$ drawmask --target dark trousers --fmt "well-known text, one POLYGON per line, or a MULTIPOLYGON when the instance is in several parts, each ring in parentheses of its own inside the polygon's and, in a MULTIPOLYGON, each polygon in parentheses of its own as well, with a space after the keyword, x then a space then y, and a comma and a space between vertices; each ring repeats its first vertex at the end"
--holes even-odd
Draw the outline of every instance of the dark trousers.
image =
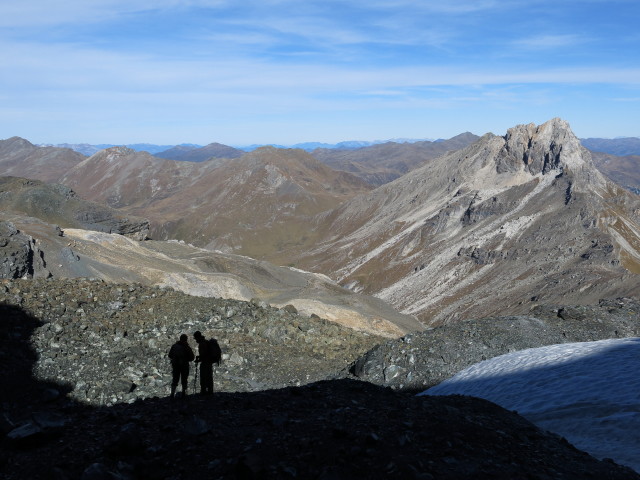
POLYGON ((189 365, 188 363, 185 365, 172 365, 172 377, 173 375, 172 384, 172 390, 176 388, 179 382, 181 383, 183 391, 187 390, 188 379, 189 373, 189 365))
POLYGON ((200 362, 200 381, 201 393, 213 393, 213 363, 205 362, 200 362))

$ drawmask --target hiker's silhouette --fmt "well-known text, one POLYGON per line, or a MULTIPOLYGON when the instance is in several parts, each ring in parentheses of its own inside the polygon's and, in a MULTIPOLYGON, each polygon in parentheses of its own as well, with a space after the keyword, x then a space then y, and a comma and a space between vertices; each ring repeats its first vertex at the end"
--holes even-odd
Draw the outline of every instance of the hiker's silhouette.
POLYGON ((195 358, 194 352, 188 343, 188 337, 186 334, 182 334, 179 339, 171 348, 168 355, 171 361, 172 371, 172 380, 170 397, 172 400, 175 396, 176 390, 178 383, 181 383, 182 389, 182 398, 187 397, 188 379, 190 368, 190 364, 195 358))

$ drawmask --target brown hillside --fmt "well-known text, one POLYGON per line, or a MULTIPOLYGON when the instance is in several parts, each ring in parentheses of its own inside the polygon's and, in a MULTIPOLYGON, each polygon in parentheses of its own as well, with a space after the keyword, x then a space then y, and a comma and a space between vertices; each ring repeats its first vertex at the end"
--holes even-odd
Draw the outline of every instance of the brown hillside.
POLYGON ((47 182, 57 182, 66 171, 83 161, 87 157, 68 148, 46 147, 38 147, 19 137, 13 137, 5 140, 0 140, 0 175, 30 178, 47 182))
POLYGON ((312 243, 315 233, 309 227, 311 218, 318 213, 332 209, 357 194, 368 191, 371 187, 353 175, 333 170, 302 150, 287 150, 264 147, 233 160, 212 160, 200 163, 182 162, 161 159, 122 147, 114 147, 95 154, 68 172, 61 180, 83 196, 94 201, 103 202, 127 212, 149 218, 151 222, 151 237, 158 239, 180 239, 196 245, 283 263, 290 263, 289 249, 293 246, 302 246, 312 243))

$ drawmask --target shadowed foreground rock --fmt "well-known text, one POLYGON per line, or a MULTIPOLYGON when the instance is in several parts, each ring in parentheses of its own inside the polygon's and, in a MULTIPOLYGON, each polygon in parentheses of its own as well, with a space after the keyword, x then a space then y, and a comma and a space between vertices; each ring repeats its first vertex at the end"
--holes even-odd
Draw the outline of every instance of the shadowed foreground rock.
POLYGON ((599 461, 574 448, 562 439, 542 431, 516 414, 483 400, 457 396, 435 398, 411 396, 358 381, 337 380, 255 393, 219 393, 211 397, 189 397, 185 399, 154 399, 96 409, 68 405, 59 409, 66 423, 34 444, 20 445, 5 438, 0 462, 3 478, 110 479, 254 478, 311 479, 397 478, 408 479, 640 479, 633 471, 606 461, 599 461))
POLYGON ((0 479, 112 480, 212 478, 249 479, 351 479, 355 478, 450 479, 640 479, 635 472, 607 461, 600 461, 574 448, 557 436, 545 433, 521 417, 487 401, 465 397, 418 397, 356 380, 326 380, 302 386, 251 392, 218 392, 209 397, 192 396, 171 401, 166 397, 152 397, 109 406, 94 406, 79 403, 68 396, 74 385, 35 379, 31 370, 39 361, 38 347, 29 340, 45 323, 22 308, 4 304, 0 310, 0 385, 0 432, 0 479))

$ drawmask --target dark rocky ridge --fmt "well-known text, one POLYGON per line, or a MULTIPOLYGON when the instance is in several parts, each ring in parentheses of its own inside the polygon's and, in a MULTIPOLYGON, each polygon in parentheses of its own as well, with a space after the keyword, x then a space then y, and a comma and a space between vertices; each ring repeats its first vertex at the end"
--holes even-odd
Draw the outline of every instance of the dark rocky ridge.
POLYGON ((467 320, 407 335, 400 339, 387 341, 377 346, 351 365, 350 371, 359 378, 379 385, 401 390, 422 391, 481 361, 515 351, 555 344, 640 336, 640 302, 629 297, 610 300, 601 300, 597 306, 535 306, 528 315, 510 316, 467 320))
MULTIPOLYGON (((29 376, 32 365, 40 360, 28 341, 32 333, 48 325, 19 307, 5 304, 0 315, 0 355, 3 365, 0 381, 11 388, 0 389, 2 444, 0 451, 0 477, 7 479, 178 479, 195 478, 266 479, 350 479, 354 478, 443 479, 639 479, 639 474, 608 461, 598 461, 554 435, 544 432, 519 416, 484 400, 465 397, 417 397, 353 380, 330 380, 296 387, 247 393, 219 392, 209 398, 194 396, 183 399, 153 398, 107 407, 91 407, 62 396, 70 387, 60 382, 39 382, 29 376)), ((39 304, 54 288, 51 282, 17 281, 5 285, 20 297, 26 308, 47 309, 39 304), (39 287, 36 299, 26 283, 39 287), (19 293, 14 290, 17 285, 24 287, 19 293)), ((75 287, 77 293, 92 282, 61 285, 68 291, 75 287)))
POLYGON ((0 278, 7 278, 11 279, 27 277, 32 277, 36 269, 40 271, 44 271, 45 265, 42 253, 36 245, 35 240, 30 236, 20 232, 12 222, 0 221, 0 278))
POLYGON ((47 184, 40 181, 17 177, 0 177, 0 209, 4 212, 26 215, 39 218, 50 223, 56 223, 63 228, 79 228, 89 230, 126 235, 137 240, 145 240, 148 236, 150 227, 148 220, 138 217, 125 215, 109 207, 82 199, 69 187, 59 184, 47 184))

